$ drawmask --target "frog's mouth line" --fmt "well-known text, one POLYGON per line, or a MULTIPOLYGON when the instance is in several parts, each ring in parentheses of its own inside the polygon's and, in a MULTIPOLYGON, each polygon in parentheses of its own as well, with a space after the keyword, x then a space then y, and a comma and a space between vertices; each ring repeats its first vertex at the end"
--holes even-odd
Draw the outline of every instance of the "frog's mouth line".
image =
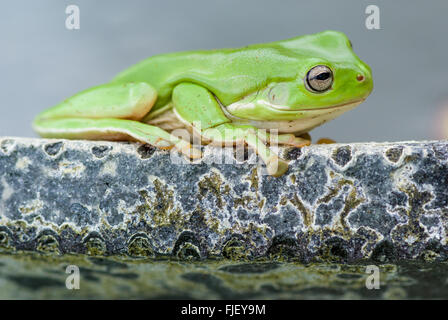
POLYGON ((274 105, 264 100, 260 100, 258 103, 262 104, 267 107, 271 109, 276 111, 280 111, 283 113, 295 113, 305 111, 315 111, 328 110, 341 108, 345 106, 351 106, 355 104, 357 105, 365 101, 365 98, 360 98, 362 99, 359 99, 344 103, 336 105, 326 107, 316 108, 310 108, 294 110, 291 110, 291 107, 287 106, 274 105))

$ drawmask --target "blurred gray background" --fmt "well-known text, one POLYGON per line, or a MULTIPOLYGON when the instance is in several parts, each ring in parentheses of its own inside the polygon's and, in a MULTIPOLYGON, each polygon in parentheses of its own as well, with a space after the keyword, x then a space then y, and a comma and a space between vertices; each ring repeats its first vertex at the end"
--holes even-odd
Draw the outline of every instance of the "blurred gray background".
POLYGON ((0 53, 0 136, 36 136, 31 127, 31 121, 37 113, 86 88, 109 81, 114 75, 129 66, 151 55, 176 51, 243 46, 247 44, 274 41, 329 29, 344 31, 349 37, 358 56, 372 67, 374 80, 374 91, 367 101, 360 106, 312 132, 313 139, 326 136, 341 142, 362 141, 385 141, 441 138, 444 134, 440 126, 443 108, 448 109, 448 19, 448 0, 410 2, 405 0, 383 1, 333 1, 290 0, 286 1, 234 0, 146 1, 78 0, 66 1, 44 0, 11 0, 2 2, 0 17, 1 48, 0 53), (365 9, 370 3, 380 7, 381 30, 367 30, 365 26, 365 9), (72 31, 65 28, 65 7, 74 3, 80 7, 80 30, 72 31))

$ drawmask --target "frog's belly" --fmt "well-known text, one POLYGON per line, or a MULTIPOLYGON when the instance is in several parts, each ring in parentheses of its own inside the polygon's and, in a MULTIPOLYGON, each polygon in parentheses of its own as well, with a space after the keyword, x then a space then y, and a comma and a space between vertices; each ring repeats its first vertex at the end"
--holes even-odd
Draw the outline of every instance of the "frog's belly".
MULTIPOLYGON (((339 116, 343 113, 352 109, 358 105, 363 101, 358 101, 351 104, 348 104, 340 107, 328 108, 313 110, 301 111, 301 113, 306 113, 306 117, 294 120, 282 120, 278 121, 268 120, 251 120, 232 117, 232 123, 251 125, 261 129, 278 129, 279 133, 293 133, 300 134, 305 133, 318 126, 339 116)), ((228 117, 230 115, 226 112, 228 117)))
MULTIPOLYGON (((306 112, 306 117, 294 120, 271 121, 265 120, 252 120, 233 117, 224 107, 223 110, 228 118, 232 120, 232 123, 246 125, 251 125, 258 128, 270 130, 273 129, 277 129, 279 133, 291 133, 300 134, 305 133, 318 126, 341 115, 341 114, 354 108, 363 101, 359 101, 339 107, 314 110, 302 111, 302 113, 306 112)), ((170 132, 174 130, 183 128, 191 130, 190 126, 178 117, 174 109, 169 109, 158 116, 145 122, 145 123, 159 127, 170 132)))
POLYGON ((188 128, 177 116, 172 108, 170 108, 156 117, 149 120, 145 121, 145 123, 155 126, 159 127, 169 132, 173 131, 174 130, 184 128, 188 128))

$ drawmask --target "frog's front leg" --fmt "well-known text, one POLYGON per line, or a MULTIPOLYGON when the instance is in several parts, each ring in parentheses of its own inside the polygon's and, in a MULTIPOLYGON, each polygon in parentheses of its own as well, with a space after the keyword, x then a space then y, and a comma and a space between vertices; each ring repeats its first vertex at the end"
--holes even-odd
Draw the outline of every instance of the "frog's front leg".
POLYGON ((190 83, 181 83, 175 87, 172 97, 175 111, 178 117, 184 122, 188 123, 199 132, 202 137, 210 141, 214 144, 224 144, 244 142, 256 151, 265 163, 269 174, 275 176, 279 176, 285 173, 288 168, 288 162, 281 159, 264 144, 266 136, 259 135, 259 130, 252 126, 235 125, 226 117, 220 106, 211 92, 205 88, 199 85, 190 83))
POLYGON ((184 154, 191 158, 197 158, 201 156, 200 150, 192 149, 190 143, 174 136, 160 128, 139 122, 150 110, 156 99, 157 93, 148 83, 125 83, 123 84, 107 84, 88 89, 41 113, 33 122, 33 127, 41 136, 49 138, 83 139, 96 140, 134 140, 146 143, 165 149, 174 147, 184 154))

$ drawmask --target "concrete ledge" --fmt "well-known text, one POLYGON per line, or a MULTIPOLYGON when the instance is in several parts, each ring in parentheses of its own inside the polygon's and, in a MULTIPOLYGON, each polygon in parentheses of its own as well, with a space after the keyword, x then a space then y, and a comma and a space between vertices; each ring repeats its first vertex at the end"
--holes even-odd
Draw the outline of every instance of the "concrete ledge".
MULTIPOLYGON (((97 255, 122 255, 150 257, 176 257, 181 259, 223 257, 237 260, 256 259, 294 259, 302 262, 317 261, 338 261, 347 262, 365 259, 384 261, 405 259, 446 260, 448 256, 446 240, 448 216, 448 141, 436 141, 323 145, 282 150, 283 156, 292 160, 287 174, 279 179, 262 175, 253 162, 254 156, 239 164, 215 164, 217 149, 206 146, 204 160, 196 164, 173 164, 169 153, 138 144, 122 143, 12 138, 0 138, 0 248, 5 251, 28 250, 63 254, 74 253, 97 255)), ((233 156, 233 149, 226 149, 226 156, 233 156)))

